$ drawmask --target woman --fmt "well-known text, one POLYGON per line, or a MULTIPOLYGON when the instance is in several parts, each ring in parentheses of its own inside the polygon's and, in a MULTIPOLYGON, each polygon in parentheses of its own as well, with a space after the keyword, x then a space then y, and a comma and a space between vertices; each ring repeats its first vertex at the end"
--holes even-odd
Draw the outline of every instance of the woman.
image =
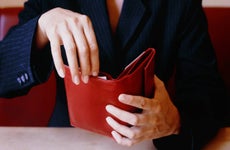
POLYGON ((123 103, 143 109, 141 114, 130 113, 111 105, 104 108, 112 115, 105 119, 114 130, 111 134, 119 144, 128 146, 146 140, 153 139, 154 143, 158 149, 199 149, 208 142, 220 127, 224 126, 222 117, 226 110, 224 108, 226 100, 223 91, 223 85, 218 73, 214 51, 209 38, 205 16, 200 1, 196 0, 173 1, 149 0, 93 0, 29 0, 25 6, 19 17, 20 21, 18 25, 11 30, 0 45, 1 60, 0 71, 0 83, 5 86, 0 88, 0 95, 5 96, 23 94, 33 86, 46 81, 54 67, 58 74, 57 85, 58 91, 55 109, 49 124, 51 126, 70 126, 63 80, 65 76, 64 63, 69 65, 73 82, 78 85, 82 80, 86 85, 90 76, 97 76, 99 71, 108 72, 115 78, 124 68, 128 64, 147 48, 152 47, 156 49, 156 64, 154 81, 155 85, 154 97, 150 99, 145 97, 123 94, 119 95, 118 100, 123 103), (175 87, 175 98, 170 98, 165 86, 173 73, 176 68, 175 87), (19 72, 27 72, 29 81, 21 86, 13 77, 19 72), (115 121, 115 117, 134 126, 130 127, 124 126, 115 121), (81 74, 77 71, 80 66, 81 74))

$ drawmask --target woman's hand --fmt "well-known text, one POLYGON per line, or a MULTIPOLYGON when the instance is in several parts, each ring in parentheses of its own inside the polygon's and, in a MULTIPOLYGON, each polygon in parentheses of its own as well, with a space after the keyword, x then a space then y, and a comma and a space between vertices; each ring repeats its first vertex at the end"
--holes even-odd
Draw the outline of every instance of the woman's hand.
POLYGON ((216 136, 201 150, 229 150, 230 148, 230 127, 223 127, 225 128, 221 128, 216 136))
POLYGON ((96 76, 99 71, 99 60, 98 47, 95 35, 92 24, 90 20, 87 16, 67 10, 60 8, 55 8, 43 14, 40 18, 38 22, 36 37, 36 46, 39 48, 43 48, 50 41, 52 55, 56 69, 60 77, 65 77, 65 71, 63 61, 62 59, 60 46, 63 45, 66 51, 66 54, 71 73, 73 82, 78 85, 80 81, 79 66, 81 70, 81 75, 83 82, 87 83, 90 75, 96 76))
POLYGON ((107 123, 113 128, 112 135, 117 142, 119 144, 127 146, 130 146, 145 140, 150 140, 155 139, 173 134, 178 134, 180 126, 180 118, 179 113, 177 109, 173 104, 170 99, 163 82, 155 76, 154 78, 155 86, 155 91, 154 95, 155 95, 153 99, 145 98, 145 97, 122 94, 118 98, 120 102, 139 108, 143 109, 143 112, 141 114, 137 113, 131 113, 120 109, 116 107, 111 105, 106 105, 106 109, 112 116, 117 118, 132 125, 132 127, 128 127, 120 124, 111 117, 106 118, 107 123))

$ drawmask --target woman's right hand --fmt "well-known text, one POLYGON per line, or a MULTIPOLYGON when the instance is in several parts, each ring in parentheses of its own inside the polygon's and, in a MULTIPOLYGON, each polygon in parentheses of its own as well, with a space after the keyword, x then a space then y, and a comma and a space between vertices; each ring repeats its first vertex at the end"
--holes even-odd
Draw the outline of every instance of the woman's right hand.
POLYGON ((51 50, 52 55, 55 67, 60 77, 64 78, 65 74, 65 70, 64 65, 61 54, 61 50, 60 46, 63 45, 65 49, 66 54, 71 73, 72 79, 75 84, 79 84, 80 80, 80 75, 83 82, 87 83, 90 75, 97 76, 99 69, 99 52, 97 43, 95 35, 91 21, 87 16, 68 10, 60 8, 55 8, 43 14, 40 18, 38 22, 36 37, 36 46, 40 49, 50 42, 51 50), (78 71, 80 66, 81 73, 78 71))

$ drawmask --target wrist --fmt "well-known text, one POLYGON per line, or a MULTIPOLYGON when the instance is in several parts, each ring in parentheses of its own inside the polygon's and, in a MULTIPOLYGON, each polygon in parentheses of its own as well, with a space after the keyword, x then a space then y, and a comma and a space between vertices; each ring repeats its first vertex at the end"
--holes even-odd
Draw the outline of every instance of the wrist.
POLYGON ((44 31, 41 26, 42 22, 41 24, 41 17, 38 21, 38 22, 35 35, 35 45, 36 49, 42 49, 47 45, 49 40, 48 39, 44 31))
POLYGON ((175 107, 175 113, 176 111, 175 115, 176 113, 174 120, 175 118, 175 128, 173 134, 178 135, 180 132, 181 126, 181 122, 180 115, 177 109, 175 107))

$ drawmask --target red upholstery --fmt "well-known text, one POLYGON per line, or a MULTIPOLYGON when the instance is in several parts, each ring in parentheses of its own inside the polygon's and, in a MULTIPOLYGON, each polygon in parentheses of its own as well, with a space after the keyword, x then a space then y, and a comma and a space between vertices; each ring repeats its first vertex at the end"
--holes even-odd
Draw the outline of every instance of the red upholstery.
MULTIPOLYGON (((39 86, 32 88, 28 95, 16 98, 10 99, 6 99, 0 98, 0 125, 21 126, 19 125, 28 126, 43 126, 47 125, 47 123, 54 106, 55 100, 56 89, 55 88, 56 84, 54 75, 52 75, 48 82, 39 86)), ((204 8, 207 15, 209 26, 209 30, 214 47, 216 51, 219 69, 222 76, 226 84, 228 89, 228 93, 230 93, 230 31, 230 8, 204 8)), ((22 8, 7 8, 5 9, 0 9, 0 40, 3 38, 10 26, 14 24, 18 21, 17 14, 22 8)))
POLYGON ((230 95, 230 8, 205 8, 205 10, 209 25, 209 33, 210 33, 214 48, 215 48, 218 62, 218 67, 221 74, 227 86, 228 92, 230 95))
POLYGON ((1 19, 0 26, 0 39, 1 41, 8 30, 12 25, 17 23, 18 22, 18 18, 15 16, 20 12, 21 8, 9 8, 1 9, 0 7, 0 21, 1 19))
MULTIPOLYGON (((53 73, 48 81, 44 84, 32 88, 28 95, 15 98, 11 99, 8 99, 0 98, 0 126, 47 126, 50 117, 54 107, 56 92, 56 85, 54 73, 53 73)), ((1 9, 0 7, 0 40, 2 39, 10 27, 18 22, 17 15, 21 9, 22 8, 11 8, 1 9)))
MULTIPOLYGON (((230 18, 230 8, 226 7, 205 7, 204 10, 207 18, 209 31, 214 48, 216 53, 218 65, 218 68, 223 79, 226 85, 228 94, 230 97, 230 18)), ((174 87, 174 75, 169 81, 168 86, 167 88, 171 96, 174 97, 175 90, 174 87)))

